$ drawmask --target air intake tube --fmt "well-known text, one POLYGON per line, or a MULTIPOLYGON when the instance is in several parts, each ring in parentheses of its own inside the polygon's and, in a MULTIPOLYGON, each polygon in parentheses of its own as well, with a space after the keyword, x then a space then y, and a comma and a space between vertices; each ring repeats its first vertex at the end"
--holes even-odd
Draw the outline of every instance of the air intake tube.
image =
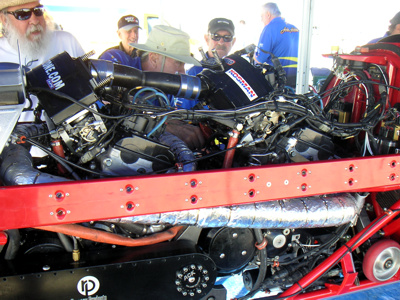
POLYGON ((144 86, 155 87, 169 94, 188 99, 198 100, 202 96, 206 95, 209 89, 208 85, 198 77, 190 76, 182 74, 173 74, 157 72, 146 72, 135 68, 114 63, 102 60, 90 60, 89 66, 93 76, 98 82, 110 76, 113 76, 113 80, 112 85, 130 88, 137 86, 144 86))

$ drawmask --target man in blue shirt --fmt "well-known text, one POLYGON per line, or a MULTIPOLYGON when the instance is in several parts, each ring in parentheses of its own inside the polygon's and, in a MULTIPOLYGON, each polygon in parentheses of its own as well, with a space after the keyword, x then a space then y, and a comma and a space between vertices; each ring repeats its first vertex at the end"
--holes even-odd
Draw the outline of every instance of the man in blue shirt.
MULTIPOLYGON (((206 59, 212 59, 214 56, 212 52, 214 48, 217 52, 219 57, 222 58, 228 55, 232 48, 236 40, 235 35, 235 27, 232 21, 228 19, 222 18, 215 18, 209 22, 208 28, 208 32, 204 36, 205 41, 208 48, 206 53, 205 51, 206 59)), ((200 66, 194 66, 187 71, 187 74, 194 76, 201 72, 204 69, 200 66)), ((202 61, 203 63, 206 61, 202 61)))
POLYGON ((271 53, 278 58, 287 76, 287 85, 295 88, 296 84, 299 37, 299 31, 295 26, 288 23, 281 17, 281 13, 276 3, 269 2, 263 5, 261 18, 264 25, 265 26, 261 34, 256 52, 255 51, 254 59, 256 63, 266 63, 273 65, 270 53, 271 53))
MULTIPOLYGON (((208 26, 208 30, 204 37, 208 49, 205 53, 206 58, 200 62, 204 63, 208 62, 211 66, 213 64, 214 56, 211 50, 215 49, 219 57, 222 58, 228 55, 232 48, 236 40, 235 35, 235 27, 232 21, 228 19, 222 18, 215 18, 210 21, 208 26)), ((176 98, 176 106, 179 108, 190 109, 194 107, 199 101, 176 98)), ((195 76, 203 70, 203 67, 199 66, 194 66, 187 71, 187 75, 195 76)))
POLYGON ((117 49, 122 51, 121 55, 133 58, 137 56, 137 49, 130 45, 132 43, 137 43, 139 38, 139 29, 141 29, 138 18, 133 15, 127 15, 120 18, 118 22, 118 29, 117 34, 121 41, 117 46, 112 47, 108 49, 99 56, 100 59, 104 54, 106 52, 110 50, 117 49))

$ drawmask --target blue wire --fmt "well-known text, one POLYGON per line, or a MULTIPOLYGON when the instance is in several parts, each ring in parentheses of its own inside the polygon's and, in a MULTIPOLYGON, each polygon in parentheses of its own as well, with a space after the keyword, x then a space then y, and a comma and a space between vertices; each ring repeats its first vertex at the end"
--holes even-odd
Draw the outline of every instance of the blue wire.
POLYGON ((148 133, 147 137, 150 137, 156 130, 160 128, 167 119, 167 116, 164 116, 162 120, 148 133))
MULTIPOLYGON (((156 89, 147 87, 148 88, 143 88, 135 94, 134 98, 133 98, 132 102, 135 103, 138 96, 144 92, 149 91, 155 93, 155 96, 160 96, 165 102, 165 103, 169 109, 170 108, 170 104, 168 99, 165 94, 158 92, 156 89)), ((153 104, 152 103, 148 101, 149 104, 153 104)))

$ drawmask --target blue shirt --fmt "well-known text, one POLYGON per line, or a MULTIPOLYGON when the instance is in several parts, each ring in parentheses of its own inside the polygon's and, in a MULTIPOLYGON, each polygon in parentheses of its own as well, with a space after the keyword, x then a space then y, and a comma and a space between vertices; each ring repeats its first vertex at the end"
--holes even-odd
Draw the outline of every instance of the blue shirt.
POLYGON ((136 68, 137 69, 142 70, 141 61, 139 57, 132 57, 121 50, 112 48, 107 50, 100 55, 99 59, 107 60, 116 63, 136 68))
POLYGON ((299 39, 299 31, 295 26, 285 22, 285 20, 280 17, 275 17, 269 24, 265 26, 260 37, 257 49, 256 48, 255 57, 259 63, 263 63, 265 62, 271 65, 273 65, 270 54, 264 52, 271 52, 279 59, 283 68, 288 76, 295 76, 297 72, 298 51, 299 39))
POLYGON ((368 44, 371 44, 376 43, 380 40, 390 35, 387 33, 382 37, 376 38, 368 42, 368 44))

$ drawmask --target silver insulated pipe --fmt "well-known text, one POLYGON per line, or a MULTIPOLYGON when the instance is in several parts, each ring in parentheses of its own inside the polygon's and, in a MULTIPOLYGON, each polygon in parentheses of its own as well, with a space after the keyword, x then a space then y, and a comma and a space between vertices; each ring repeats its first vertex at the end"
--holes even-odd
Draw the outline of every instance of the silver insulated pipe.
POLYGON ((234 206, 220 207, 172 212, 130 217, 120 219, 108 220, 112 222, 129 223, 156 224, 189 225, 203 227, 267 228, 313 228, 337 226, 351 222, 355 223, 363 205, 366 196, 354 195, 347 193, 342 194, 336 194, 284 200, 269 201, 265 202, 234 206))

